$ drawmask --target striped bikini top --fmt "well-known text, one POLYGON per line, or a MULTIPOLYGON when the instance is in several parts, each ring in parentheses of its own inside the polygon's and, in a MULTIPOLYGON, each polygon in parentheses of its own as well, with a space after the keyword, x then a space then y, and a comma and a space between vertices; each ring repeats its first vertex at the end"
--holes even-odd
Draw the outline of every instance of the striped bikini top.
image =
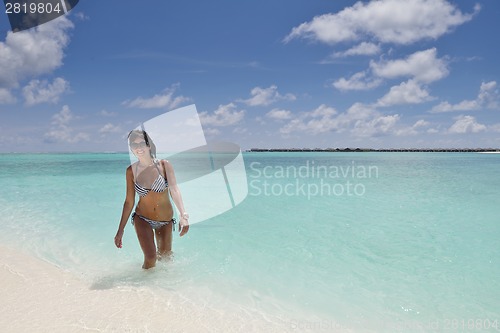
MULTIPOLYGON (((155 192, 160 193, 164 191, 168 188, 168 183, 167 179, 162 176, 160 171, 155 162, 154 165, 156 168, 158 172, 158 176, 154 181, 152 184, 150 189, 148 189, 142 186, 136 182, 134 182, 134 187, 136 192, 139 196, 143 197, 145 196, 151 191, 155 192)), ((137 162, 136 169, 136 176, 137 174, 137 170, 138 164, 137 162)))

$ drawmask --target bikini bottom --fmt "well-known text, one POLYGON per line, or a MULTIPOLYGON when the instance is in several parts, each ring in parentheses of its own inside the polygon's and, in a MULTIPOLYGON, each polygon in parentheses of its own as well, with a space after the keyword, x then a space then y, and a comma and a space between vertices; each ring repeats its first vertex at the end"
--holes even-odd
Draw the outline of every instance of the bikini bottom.
POLYGON ((173 229, 175 232, 175 228, 176 220, 174 217, 172 220, 168 221, 158 221, 146 218, 134 212, 132 215, 131 220, 132 225, 134 225, 134 220, 135 216, 137 216, 141 219, 147 222, 151 227, 151 228, 155 230, 164 226, 168 225, 169 223, 173 223, 173 229))

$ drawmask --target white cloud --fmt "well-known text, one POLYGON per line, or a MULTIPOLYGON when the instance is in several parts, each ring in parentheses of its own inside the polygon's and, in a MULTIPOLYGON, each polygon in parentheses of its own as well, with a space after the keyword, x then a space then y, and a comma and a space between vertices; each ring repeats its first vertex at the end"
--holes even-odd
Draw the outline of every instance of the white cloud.
POLYGON ((372 89, 377 87, 381 84, 382 80, 375 78, 371 78, 367 76, 366 72, 358 72, 350 77, 349 79, 341 78, 337 80, 332 84, 334 88, 342 91, 355 90, 367 90, 372 89))
POLYGON ((337 113, 335 109, 323 104, 314 110, 312 111, 306 112, 297 117, 292 119, 286 124, 280 128, 280 134, 287 135, 299 132, 303 132, 311 134, 316 134, 338 130, 340 124, 333 116, 337 113))
POLYGON ((430 122, 426 121, 422 119, 420 120, 419 120, 413 125, 413 129, 414 128, 426 127, 430 125, 430 122))
POLYGON ((0 104, 12 104, 16 102, 16 98, 12 95, 9 89, 1 88, 0 89, 0 104))
POLYGON ((127 107, 136 107, 141 109, 158 108, 163 108, 172 109, 176 107, 182 103, 189 101, 190 99, 186 97, 182 96, 174 96, 175 92, 179 86, 179 84, 175 84, 170 87, 165 89, 162 93, 154 95, 153 97, 148 98, 138 97, 133 100, 127 100, 121 103, 127 107))
POLYGON ((480 87, 480 91, 477 99, 480 105, 489 109, 498 109, 500 104, 500 97, 499 92, 497 88, 497 81, 491 81, 486 83, 483 82, 480 87))
POLYGON ((106 117, 113 117, 117 115, 117 113, 115 112, 111 112, 104 109, 99 112, 99 115, 106 117))
POLYGON ((68 105, 64 105, 59 113, 54 114, 52 118, 53 119, 52 124, 58 126, 66 126, 68 125, 70 121, 74 119, 74 116, 70 109, 68 105))
POLYGON ((64 105, 61 110, 57 113, 53 115, 52 120, 52 126, 50 130, 45 134, 46 141, 52 143, 56 142, 71 143, 75 143, 83 141, 89 141, 90 138, 88 134, 82 132, 76 133, 74 129, 70 125, 71 121, 76 118, 70 109, 68 105, 64 105))
POLYGON ((383 106, 396 104, 419 103, 433 99, 426 90, 421 87, 419 83, 429 83, 443 78, 449 74, 446 61, 442 59, 438 59, 436 49, 432 48, 424 51, 415 52, 405 59, 375 61, 370 61, 370 70, 373 75, 369 75, 368 70, 356 73, 349 78, 341 78, 337 80, 332 84, 334 88, 342 91, 355 90, 359 91, 372 89, 377 87, 382 83, 382 79, 393 79, 401 77, 410 77, 411 80, 398 86, 393 87, 389 93, 380 99, 378 103, 383 106))
POLYGON ((372 120, 374 118, 380 115, 371 108, 372 107, 359 103, 357 103, 343 113, 339 113, 333 108, 323 104, 314 110, 300 114, 300 115, 292 119, 286 124, 280 128, 280 134, 287 135, 297 133, 316 134, 330 132, 344 132, 352 128, 354 123, 372 120))
POLYGON ((361 103, 355 103, 345 112, 347 113, 340 114, 340 116, 344 116, 345 115, 346 120, 349 122, 366 119, 368 119, 378 114, 374 109, 372 106, 361 103))
POLYGON ((430 112, 435 113, 447 112, 458 111, 466 111, 477 110, 478 108, 478 104, 476 100, 465 100, 461 102, 454 105, 453 105, 446 101, 439 104, 433 107, 430 112))
POLYGON ((272 119, 279 120, 283 120, 290 119, 292 116, 292 112, 288 110, 277 109, 275 108, 268 112, 267 112, 265 116, 272 119))
POLYGON ((90 20, 90 17, 82 12, 78 12, 74 14, 77 19, 81 21, 85 21, 90 20))
POLYGON ((235 127, 232 132, 239 135, 248 133, 248 129, 243 127, 235 127))
POLYGON ((296 96, 290 93, 283 95, 279 94, 278 89, 276 85, 273 85, 267 88, 256 87, 251 90, 251 98, 244 100, 240 101, 250 106, 266 106, 281 100, 287 100, 291 101, 296 100, 296 96))
MULTIPOLYGON (((422 119, 415 122, 412 126, 406 127, 404 127, 395 131, 396 136, 401 136, 418 135, 419 133, 419 129, 422 129, 427 127, 431 125, 428 121, 422 119)), ((426 131, 429 132, 429 129, 426 131)))
POLYGON ((439 133, 439 130, 435 128, 431 128, 427 130, 427 133, 430 134, 434 134, 439 133))
POLYGON ((244 118, 245 111, 243 110, 238 111, 234 103, 230 103, 225 105, 220 105, 211 115, 207 112, 201 112, 199 115, 201 121, 203 125, 216 126, 228 126, 233 125, 240 122, 244 118))
POLYGON ((324 104, 323 104, 308 114, 312 117, 330 117, 338 113, 337 112, 333 107, 330 107, 324 104))
POLYGON ((112 133, 116 133, 123 132, 123 131, 119 125, 115 125, 111 123, 106 123, 99 131, 99 133, 104 134, 112 133))
POLYGON ((455 118, 455 122, 448 130, 448 132, 454 134, 476 133, 487 130, 487 127, 485 125, 481 124, 476 121, 475 117, 471 116, 460 116, 455 118))
POLYGON ((9 89, 18 87, 21 80, 28 78, 50 73, 63 64, 64 48, 68 45, 70 40, 68 32, 73 27, 73 23, 64 16, 61 17, 32 29, 15 33, 8 31, 5 43, 0 41, 0 88, 7 88, 9 89))
POLYGON ((401 59, 377 62, 373 61, 370 62, 370 67, 375 75, 384 78, 392 79, 400 77, 411 77, 420 82, 429 83, 439 80, 447 76, 449 72, 447 66, 447 62, 443 59, 438 59, 436 47, 430 49, 416 52, 412 54, 405 59, 401 59))
POLYGON ((480 87, 480 90, 476 99, 472 100, 464 100, 456 104, 450 104, 449 102, 445 101, 433 107, 430 112, 435 113, 447 112, 460 111, 471 111, 483 109, 498 109, 500 105, 500 97, 496 81, 492 81, 485 83, 483 82, 480 87))
POLYGON ((295 38, 305 38, 329 44, 360 40, 365 38, 379 41, 383 43, 408 44, 427 39, 436 39, 449 32, 454 28, 472 19, 473 16, 479 12, 481 6, 475 5, 473 14, 463 14, 457 7, 445 0, 380 0, 366 3, 358 2, 351 7, 347 7, 337 13, 331 13, 315 17, 310 21, 293 28, 283 41, 288 42, 295 38))
POLYGON ((303 113, 292 119, 285 125, 280 128, 280 132, 284 137, 294 134, 300 135, 309 134, 315 135, 328 132, 337 132, 335 133, 349 132, 355 137, 360 138, 373 137, 390 134, 395 131, 396 125, 401 117, 397 114, 393 115, 384 115, 374 110, 371 106, 359 103, 355 103, 345 112, 339 113, 333 108, 323 105, 312 111, 303 113))
POLYGON ((418 104, 429 101, 435 98, 429 95, 428 91, 420 86, 415 80, 410 80, 402 83, 400 85, 391 87, 390 91, 384 96, 377 101, 376 106, 386 107, 389 106, 403 104, 418 104))
POLYGON ((397 113, 394 115, 386 115, 388 116, 380 115, 375 116, 371 119, 365 119, 359 120, 355 122, 354 127, 351 131, 355 136, 362 137, 371 137, 389 134, 389 132, 393 130, 400 117, 397 113))
POLYGON ((25 100, 25 105, 31 106, 42 103, 57 103, 59 99, 62 94, 68 91, 69 87, 69 82, 68 82, 62 78, 58 77, 51 84, 46 80, 41 81, 39 80, 31 80, 28 85, 23 88, 23 93, 25 100))
POLYGON ((367 42, 363 42, 345 51, 340 52, 336 52, 331 55, 332 58, 339 58, 351 56, 360 56, 375 55, 380 53, 382 48, 378 45, 373 43, 367 42))

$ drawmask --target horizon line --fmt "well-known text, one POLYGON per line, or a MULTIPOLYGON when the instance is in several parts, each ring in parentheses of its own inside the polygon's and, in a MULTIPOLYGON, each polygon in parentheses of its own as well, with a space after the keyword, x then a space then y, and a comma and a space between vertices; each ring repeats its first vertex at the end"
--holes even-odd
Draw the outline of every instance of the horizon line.
MULTIPOLYGON (((242 149, 242 152, 487 152, 500 153, 500 148, 358 148, 360 147, 354 148, 347 147, 345 148, 258 148, 242 149)), ((0 151, 0 154, 80 154, 128 154, 128 151, 94 151, 88 150, 90 151, 9 151, 0 151)))

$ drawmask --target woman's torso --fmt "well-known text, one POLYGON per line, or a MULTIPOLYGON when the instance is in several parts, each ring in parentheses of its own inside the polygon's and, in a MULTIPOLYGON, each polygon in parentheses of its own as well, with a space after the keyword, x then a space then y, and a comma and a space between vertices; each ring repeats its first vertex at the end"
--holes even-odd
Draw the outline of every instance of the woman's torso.
POLYGON ((142 168, 140 167, 138 163, 132 165, 134 172, 134 178, 136 193, 139 194, 139 201, 137 204, 135 211, 138 214, 150 219, 160 221, 168 221, 172 219, 173 215, 173 208, 169 199, 168 182, 164 168, 161 162, 157 161, 152 165, 142 168))

